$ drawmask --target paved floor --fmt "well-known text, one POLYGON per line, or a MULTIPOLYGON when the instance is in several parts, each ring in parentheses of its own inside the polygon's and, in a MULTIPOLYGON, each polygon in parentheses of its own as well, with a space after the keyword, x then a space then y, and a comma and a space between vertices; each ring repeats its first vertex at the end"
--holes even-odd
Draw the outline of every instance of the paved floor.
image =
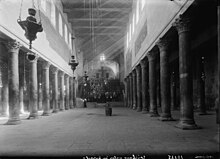
MULTIPOLYGON (((41 117, 36 120, 26 120, 27 114, 22 116, 22 125, 2 125, 8 120, 5 118, 0 118, 0 156, 22 155, 58 156, 104 154, 119 154, 123 153, 130 154, 139 154, 143 153, 148 154, 157 154, 164 153, 168 154, 189 153, 211 153, 219 151, 219 145, 213 139, 217 134, 217 125, 215 122, 215 115, 199 116, 195 114, 195 119, 198 125, 202 126, 204 129, 196 130, 181 130, 174 127, 174 125, 179 121, 165 122, 161 122, 156 118, 152 118, 145 114, 126 108, 121 107, 113 108, 113 116, 109 117, 104 115, 104 108, 96 107, 98 108, 75 108, 75 109, 57 113, 47 117, 41 117)), ((179 118, 179 111, 175 111, 173 117, 177 119, 179 118)))

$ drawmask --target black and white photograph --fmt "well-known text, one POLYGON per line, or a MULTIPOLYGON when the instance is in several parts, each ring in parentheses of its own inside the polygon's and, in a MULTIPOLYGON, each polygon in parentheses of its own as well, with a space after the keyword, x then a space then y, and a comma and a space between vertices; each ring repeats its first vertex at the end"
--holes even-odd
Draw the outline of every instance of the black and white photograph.
POLYGON ((155 158, 168 159, 220 159, 220 126, 220 39, 220 0, 0 0, 0 159, 9 158, 70 158, 93 159, 151 159, 155 158))

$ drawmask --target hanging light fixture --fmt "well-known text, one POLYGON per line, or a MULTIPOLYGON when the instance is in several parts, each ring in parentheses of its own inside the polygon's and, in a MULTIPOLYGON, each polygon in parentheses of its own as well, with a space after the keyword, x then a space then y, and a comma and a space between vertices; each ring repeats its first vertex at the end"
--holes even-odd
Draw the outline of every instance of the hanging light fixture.
POLYGON ((72 70, 73 70, 73 74, 75 70, 79 63, 77 62, 76 61, 74 54, 73 56, 72 54, 69 64, 70 65, 72 70))
POLYGON ((32 1, 33 7, 34 8, 29 8, 28 11, 29 16, 28 16, 25 21, 24 19, 22 22, 21 17, 21 11, 23 0, 21 1, 21 5, 19 19, 17 20, 18 24, 22 27, 21 28, 25 30, 25 35, 24 33, 25 37, 29 40, 29 49, 32 49, 32 41, 33 41, 37 38, 36 34, 39 32, 42 32, 43 30, 41 22, 41 19, 39 5, 39 0, 38 3, 39 16, 40 20, 38 23, 35 17, 36 13, 36 10, 34 5, 34 1, 32 1))

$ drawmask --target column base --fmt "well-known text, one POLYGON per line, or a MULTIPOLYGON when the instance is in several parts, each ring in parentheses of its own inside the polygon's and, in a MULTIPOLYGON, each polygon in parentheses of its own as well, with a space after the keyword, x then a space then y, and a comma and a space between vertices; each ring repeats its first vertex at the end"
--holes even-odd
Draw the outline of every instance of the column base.
POLYGON ((19 119, 10 119, 3 125, 16 125, 21 124, 21 120, 19 119))
POLYGON ((39 118, 38 113, 33 113, 35 114, 30 114, 28 118, 27 117, 28 121, 30 119, 38 119, 39 118))
POLYGON ((61 112, 64 112, 64 109, 60 109, 61 112))
POLYGON ((178 124, 174 126, 177 128, 179 128, 185 130, 190 130, 201 129, 201 127, 197 126, 194 121, 186 121, 180 120, 178 124))
POLYGON ((5 114, 1 114, 0 117, 7 117, 9 115, 5 114))
POLYGON ((198 115, 212 115, 206 112, 199 112, 198 115))
POLYGON ((56 109, 51 112, 53 113, 58 113, 59 111, 60 110, 56 109))
POLYGON ((161 121, 177 121, 171 117, 164 117, 162 116, 158 119, 161 121))
POLYGON ((52 114, 49 112, 43 112, 42 116, 50 116, 52 114))
POLYGON ((157 113, 159 112, 151 112, 149 113, 150 117, 159 117, 161 116, 157 113))
POLYGON ((138 107, 137 110, 137 112, 141 112, 142 110, 142 108, 138 107))
POLYGON ((150 112, 147 110, 142 110, 142 114, 148 114, 150 112))

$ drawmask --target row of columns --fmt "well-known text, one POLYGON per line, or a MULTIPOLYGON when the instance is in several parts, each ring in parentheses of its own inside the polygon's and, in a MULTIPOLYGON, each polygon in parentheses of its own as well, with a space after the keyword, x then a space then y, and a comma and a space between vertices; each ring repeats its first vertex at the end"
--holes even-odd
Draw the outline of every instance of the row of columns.
MULTIPOLYGON (((125 79, 126 85, 127 95, 126 102, 128 107, 135 109, 144 113, 149 113, 151 117, 159 117, 157 106, 157 82, 156 67, 156 63, 157 55, 155 50, 150 50, 147 55, 125 79)), ((179 40, 179 66, 180 88, 180 111, 181 115, 180 120, 176 127, 183 129, 195 129, 199 127, 195 123, 194 119, 192 91, 193 91, 192 80, 191 67, 190 38, 190 22, 188 18, 182 17, 182 15, 174 22, 173 26, 177 29, 179 40)), ((160 87, 161 103, 162 113, 159 119, 162 121, 172 121, 173 119, 171 113, 171 101, 170 84, 170 80, 171 76, 169 68, 169 39, 161 38, 156 44, 159 49, 160 57, 160 87)))
MULTIPOLYGON (((51 114, 50 107, 50 85, 49 72, 49 68, 51 68, 52 76, 53 80, 52 81, 52 89, 53 113, 57 113, 57 112, 66 110, 71 109, 75 106, 75 78, 71 77, 52 65, 47 61, 40 61, 42 68, 42 98, 43 116, 47 116, 51 114), (58 87, 58 78, 60 78, 61 85, 60 92, 60 98, 58 96, 59 92, 58 87), (66 84, 66 90, 63 88, 66 84), (64 95, 64 94, 66 94, 66 99, 64 95), (59 101, 60 107, 58 104, 59 101)), ((15 125, 21 123, 20 116, 21 105, 23 105, 23 91, 24 91, 22 75, 19 75, 19 60, 18 56, 21 45, 18 41, 11 41, 6 43, 6 46, 8 50, 8 88, 6 84, 3 84, 3 98, 2 96, 3 106, 2 115, 6 114, 6 109, 8 104, 9 110, 9 118, 6 124, 9 125, 15 125)), ((29 62, 29 110, 30 114, 28 119, 34 119, 38 118, 38 78, 37 67, 38 55, 34 53, 27 53, 27 59, 29 62)))

